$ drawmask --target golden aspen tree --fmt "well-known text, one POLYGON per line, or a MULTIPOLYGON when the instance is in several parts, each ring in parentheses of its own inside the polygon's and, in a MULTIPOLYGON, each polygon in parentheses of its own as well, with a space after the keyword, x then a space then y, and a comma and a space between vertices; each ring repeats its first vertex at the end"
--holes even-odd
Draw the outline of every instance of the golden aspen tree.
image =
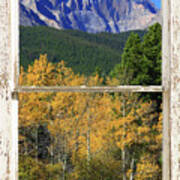
MULTIPOLYGON (((127 169, 126 170, 126 178, 136 178, 135 174, 139 174, 138 170, 137 168, 135 173, 134 171, 135 167, 139 165, 139 160, 141 163, 146 161, 145 160, 141 161, 142 157, 143 159, 143 154, 147 154, 147 157, 151 157, 154 161, 155 165, 160 169, 159 162, 161 150, 161 119, 158 120, 158 118, 159 114, 155 112, 153 103, 152 102, 148 103, 139 102, 141 103, 139 104, 138 104, 136 108, 132 108, 128 114, 124 118, 123 116, 116 119, 114 123, 112 124, 114 129, 113 136, 114 134, 116 144, 120 149, 124 149, 124 146, 126 146, 127 161, 126 164, 127 169), (124 126, 126 128, 126 132, 124 135, 124 126)), ((156 173, 156 177, 160 177, 160 171, 155 171, 156 173)), ((147 162, 149 161, 147 158, 147 162)))
MULTIPOLYGON (((21 139, 20 148, 20 152, 25 155, 30 155, 34 157, 35 156, 37 161, 38 141, 38 130, 41 125, 47 125, 52 122, 52 117, 51 113, 52 109, 52 103, 53 97, 57 94, 53 93, 31 93, 25 94, 21 93, 19 96, 19 103, 20 101, 19 110, 19 123, 20 141, 21 139), (34 143, 28 140, 33 138, 36 142, 34 143)), ((31 86, 45 86, 52 85, 50 86, 61 85, 75 85, 82 82, 84 76, 75 75, 71 69, 65 67, 65 63, 62 61, 56 64, 50 63, 47 59, 47 55, 40 55, 40 57, 34 61, 34 64, 29 66, 27 71, 25 71, 21 67, 21 73, 19 79, 20 85, 31 86)))
MULTIPOLYGON (((148 179, 153 179, 157 180, 161 179, 161 156, 162 124, 162 114, 156 111, 156 107, 154 102, 145 102, 140 100, 139 96, 129 93, 69 93, 28 93, 19 95, 20 105, 19 113, 20 151, 21 156, 20 160, 21 168, 21 172, 25 171, 26 166, 29 172, 39 169, 39 177, 41 178, 42 172, 39 168, 43 169, 48 178, 60 179, 80 180, 84 178, 88 180, 95 179, 127 179, 131 180, 148 179), (47 159, 38 161, 38 132, 41 126, 45 127, 47 133, 50 139, 47 149, 47 159)), ((48 62, 47 55, 40 55, 39 59, 35 60, 33 65, 29 66, 27 71, 21 70, 19 81, 21 85, 30 86, 77 86, 81 85, 92 86, 99 86, 105 81, 97 74, 87 77, 82 75, 74 74, 71 68, 66 67, 64 61, 55 64, 48 62)), ((114 78, 105 82, 109 85, 117 84, 118 80, 114 78)), ((22 179, 28 176, 28 173, 22 174, 22 179)))

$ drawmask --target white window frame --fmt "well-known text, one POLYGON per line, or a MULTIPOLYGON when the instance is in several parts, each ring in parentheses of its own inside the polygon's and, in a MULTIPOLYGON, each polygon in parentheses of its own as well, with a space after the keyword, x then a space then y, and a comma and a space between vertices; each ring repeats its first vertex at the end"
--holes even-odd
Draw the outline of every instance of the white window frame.
POLYGON ((163 18, 163 48, 162 79, 162 86, 127 86, 105 87, 88 87, 84 86, 76 87, 22 87, 18 86, 19 58, 19 0, 0 0, 0 179, 5 180, 18 180, 18 99, 17 97, 19 92, 46 92, 48 91, 55 92, 122 92, 126 91, 133 92, 163 92, 163 180, 180 180, 180 11, 179 13, 180 4, 180 0, 162 0, 163 18))

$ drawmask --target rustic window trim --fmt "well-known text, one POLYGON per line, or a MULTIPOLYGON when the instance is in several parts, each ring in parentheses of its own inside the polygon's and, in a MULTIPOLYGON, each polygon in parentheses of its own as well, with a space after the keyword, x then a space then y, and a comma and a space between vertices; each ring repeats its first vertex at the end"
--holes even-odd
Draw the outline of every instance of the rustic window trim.
POLYGON ((178 121, 180 118, 180 93, 180 77, 179 73, 180 69, 180 53, 178 50, 180 46, 180 16, 179 12, 180 2, 179 0, 162 0, 163 18, 163 53, 162 76, 162 86, 127 86, 105 87, 88 87, 84 86, 76 87, 26 87, 18 86, 19 60, 19 4, 19 0, 1 0, 0 7, 0 36, 1 40, 0 45, 0 103, 1 107, 0 114, 0 163, 3 168, 0 171, 0 178, 14 180, 18 179, 17 171, 18 173, 18 100, 16 95, 21 92, 48 92, 46 91, 55 92, 90 92, 122 92, 126 91, 135 92, 163 92, 163 180, 180 180, 180 122, 178 121))
POLYGON ((162 171, 163 169, 162 178, 164 180, 174 180, 178 177, 174 178, 171 175, 172 168, 171 165, 171 137, 170 116, 170 85, 171 87, 170 78, 170 73, 171 53, 171 28, 172 24, 171 17, 171 6, 172 0, 162 0, 162 14, 163 18, 162 35, 163 33, 162 40, 162 76, 163 96, 163 141, 162 150, 163 160, 163 164, 162 171))
POLYGON ((106 93, 115 92, 152 92, 150 93, 157 92, 161 92, 163 91, 163 87, 161 86, 91 86, 93 87, 85 86, 43 86, 39 87, 35 86, 17 86, 19 87, 15 88, 14 93, 19 93, 40 92, 95 92, 108 92, 106 93))

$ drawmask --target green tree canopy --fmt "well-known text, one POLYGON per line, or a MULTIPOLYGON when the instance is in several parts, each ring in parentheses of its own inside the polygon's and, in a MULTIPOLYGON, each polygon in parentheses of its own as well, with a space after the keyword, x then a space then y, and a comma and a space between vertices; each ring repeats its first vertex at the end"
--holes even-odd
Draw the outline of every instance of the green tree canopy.
POLYGON ((117 64, 111 72, 111 77, 114 77, 118 79, 120 84, 129 85, 159 85, 161 82, 161 25, 157 23, 149 28, 147 34, 145 34, 142 41, 141 40, 139 36, 137 34, 131 33, 126 43, 122 56, 122 60, 120 64, 117 64))
POLYGON ((161 67, 162 59, 161 55, 162 37, 162 29, 160 24, 156 23, 156 24, 150 27, 148 32, 147 33, 143 38, 142 46, 143 52, 143 64, 142 68, 146 68, 145 72, 148 76, 148 78, 146 79, 140 79, 143 85, 160 85, 161 83, 161 67))
POLYGON ((120 84, 135 84, 137 75, 138 75, 140 67, 140 60, 142 59, 141 40, 138 34, 132 33, 131 34, 126 43, 122 56, 122 60, 120 64, 117 64, 111 73, 111 76, 118 78, 120 84))

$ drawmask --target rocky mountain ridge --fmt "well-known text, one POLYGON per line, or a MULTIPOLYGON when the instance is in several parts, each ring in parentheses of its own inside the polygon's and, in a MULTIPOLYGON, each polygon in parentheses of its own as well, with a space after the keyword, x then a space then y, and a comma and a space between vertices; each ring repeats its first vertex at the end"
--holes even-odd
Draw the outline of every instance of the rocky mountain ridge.
POLYGON ((20 0, 20 24, 24 26, 44 25, 52 27, 59 29, 75 29, 80 30, 91 33, 106 32, 117 33, 130 30, 143 29, 147 28, 150 25, 160 20, 160 12, 150 0, 20 0))

